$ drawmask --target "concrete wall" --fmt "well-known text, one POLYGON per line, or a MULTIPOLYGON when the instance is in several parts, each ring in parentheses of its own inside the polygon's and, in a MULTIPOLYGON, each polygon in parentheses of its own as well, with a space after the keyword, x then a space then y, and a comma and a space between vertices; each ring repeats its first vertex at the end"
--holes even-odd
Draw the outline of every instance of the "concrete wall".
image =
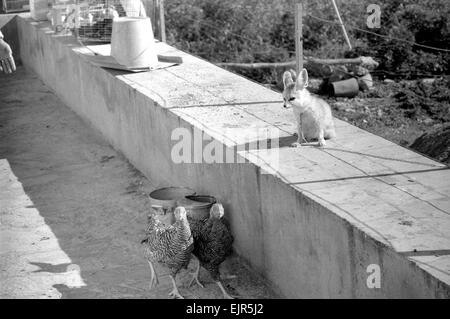
MULTIPOLYGON (((124 153, 129 160, 153 182, 161 186, 174 185, 185 185, 196 189, 198 193, 212 194, 223 202, 234 233, 236 252, 248 261, 254 269, 265 276, 282 296, 292 298, 387 298, 446 298, 450 296, 448 269, 449 262, 448 255, 436 257, 423 261, 402 255, 400 247, 407 245, 406 231, 391 233, 386 241, 377 234, 384 231, 379 218, 371 227, 343 214, 345 205, 338 201, 343 197, 353 195, 363 188, 352 182, 342 182, 340 174, 347 173, 357 176, 356 169, 336 162, 336 156, 328 154, 336 146, 359 154, 354 140, 342 139, 342 145, 332 144, 327 154, 321 153, 315 148, 298 150, 283 147, 280 174, 265 174, 260 166, 251 163, 235 164, 174 164, 171 158, 171 134, 175 128, 184 127, 193 132, 195 126, 213 135, 222 128, 235 126, 237 131, 253 125, 275 121, 281 108, 267 101, 281 100, 279 95, 256 84, 165 45, 161 47, 165 54, 182 54, 185 62, 181 66, 139 74, 128 74, 96 67, 89 60, 87 51, 79 46, 73 38, 54 35, 45 24, 32 22, 25 14, 18 21, 21 56, 24 64, 36 72, 47 85, 74 111, 100 131, 114 147, 124 153), (367 265, 378 264, 383 272, 381 289, 369 289, 366 284, 367 265), (333 183, 347 183, 346 191, 337 197, 329 191, 322 191, 333 183), (309 179, 307 187, 302 184, 309 171, 312 178, 333 179, 321 188, 307 188, 318 184, 309 179), (241 112, 244 123, 240 126, 230 120, 233 112, 241 112), (196 109, 197 105, 220 105, 224 102, 230 106, 196 109), (260 99, 261 106, 240 105, 260 99), (248 113, 253 114, 251 120, 244 120, 248 113), (437 263, 438 272, 430 270, 437 263)), ((395 148, 388 152, 404 154, 404 162, 412 158, 418 163, 444 169, 441 165, 415 154, 406 153, 398 147, 338 120, 338 134, 358 136, 361 141, 375 139, 372 158, 378 154, 382 159, 387 148, 395 148)), ((295 129, 290 114, 276 124, 282 138, 288 137, 295 129)), ((440 251, 450 242, 446 234, 433 241, 423 249, 440 251), (443 245, 433 249, 437 242, 443 245)), ((372 211, 361 202, 361 207, 345 208, 355 212, 372 211)), ((449 225, 447 216, 438 216, 443 228, 449 225)), ((388 186, 377 182, 374 188, 382 191, 388 186)), ((422 232, 426 224, 420 224, 420 236, 430 235, 422 232)), ((449 204, 445 202, 442 210, 447 210, 449 204)), ((385 197, 393 192, 387 190, 385 197)))

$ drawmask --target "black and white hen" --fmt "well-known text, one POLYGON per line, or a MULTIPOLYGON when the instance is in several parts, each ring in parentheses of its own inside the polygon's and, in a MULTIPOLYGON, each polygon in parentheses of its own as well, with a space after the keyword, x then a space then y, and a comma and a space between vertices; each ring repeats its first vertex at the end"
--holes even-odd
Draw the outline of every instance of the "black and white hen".
POLYGON ((193 238, 187 218, 185 207, 177 207, 174 212, 175 219, 175 223, 171 225, 166 225, 158 220, 153 216, 149 216, 149 225, 146 232, 146 238, 140 243, 145 244, 145 255, 149 264, 151 272, 150 288, 152 289, 158 282, 158 278, 152 263, 157 262, 167 267, 170 271, 170 275, 173 285, 173 289, 169 294, 169 296, 183 299, 177 288, 175 278, 177 273, 183 268, 187 268, 189 263, 194 246, 193 238))

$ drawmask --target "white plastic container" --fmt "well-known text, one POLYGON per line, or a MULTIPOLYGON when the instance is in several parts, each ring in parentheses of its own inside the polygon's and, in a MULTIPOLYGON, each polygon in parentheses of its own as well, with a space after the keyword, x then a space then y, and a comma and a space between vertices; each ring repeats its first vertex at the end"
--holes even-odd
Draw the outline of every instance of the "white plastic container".
POLYGON ((48 20, 48 19, 47 15, 50 10, 49 5, 49 1, 47 0, 30 0, 30 13, 32 18, 37 21, 43 21, 48 20))
POLYGON ((120 17, 118 18, 114 18, 113 22, 111 44, 111 54, 118 63, 128 68, 153 68, 157 65, 158 61, 154 37, 150 18, 138 17, 120 17))

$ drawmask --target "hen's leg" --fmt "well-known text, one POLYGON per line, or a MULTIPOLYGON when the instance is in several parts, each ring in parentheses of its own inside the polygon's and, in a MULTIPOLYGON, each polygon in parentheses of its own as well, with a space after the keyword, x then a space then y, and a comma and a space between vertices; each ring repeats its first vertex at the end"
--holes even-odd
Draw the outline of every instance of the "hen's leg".
POLYGON ((148 261, 150 268, 151 274, 150 285, 150 289, 151 289, 155 286, 159 284, 158 278, 153 266, 153 264, 149 261, 148 261))
POLYGON ((302 142, 307 143, 308 143, 308 142, 304 136, 304 134, 302 130, 301 133, 302 142))
POLYGON ((221 290, 223 294, 225 300, 226 299, 234 299, 233 297, 228 294, 220 281, 216 281, 217 284, 221 290))
POLYGON ((172 281, 173 285, 173 289, 169 294, 170 297, 172 297, 180 299, 184 299, 184 297, 180 294, 176 285, 175 279, 171 274, 170 277, 172 281))
POLYGON ((204 288, 204 287, 199 280, 198 277, 200 269, 200 260, 197 258, 196 258, 198 263, 197 268, 195 272, 191 274, 192 276, 192 278, 188 286, 190 288, 194 281, 202 288, 204 288))

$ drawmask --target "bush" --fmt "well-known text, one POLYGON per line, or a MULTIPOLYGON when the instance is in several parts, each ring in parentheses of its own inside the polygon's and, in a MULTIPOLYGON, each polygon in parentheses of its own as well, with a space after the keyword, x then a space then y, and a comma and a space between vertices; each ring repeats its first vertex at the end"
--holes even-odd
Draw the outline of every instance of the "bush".
MULTIPOLYGON (((448 19, 450 7, 446 4, 447 0, 431 0, 421 1, 419 6, 414 0, 383 0, 378 2, 382 10, 380 29, 367 29, 366 24, 366 8, 373 0, 347 0, 338 2, 338 6, 355 50, 349 52, 343 39, 342 32, 338 25, 323 22, 309 16, 305 17, 303 30, 305 55, 326 58, 362 55, 368 55, 374 57, 381 64, 375 73, 382 78, 411 79, 435 75, 450 74, 450 53, 432 50, 384 37, 380 37, 353 29, 358 28, 390 37, 398 38, 431 46, 450 49, 450 28, 448 19)), ((166 6, 167 33, 170 44, 214 62, 282 62, 293 59, 295 53, 293 0, 168 0, 166 6)), ((307 13, 324 19, 337 21, 330 1, 321 1, 308 1, 307 13)), ((242 73, 259 81, 274 83, 276 74, 269 69, 242 73)))

